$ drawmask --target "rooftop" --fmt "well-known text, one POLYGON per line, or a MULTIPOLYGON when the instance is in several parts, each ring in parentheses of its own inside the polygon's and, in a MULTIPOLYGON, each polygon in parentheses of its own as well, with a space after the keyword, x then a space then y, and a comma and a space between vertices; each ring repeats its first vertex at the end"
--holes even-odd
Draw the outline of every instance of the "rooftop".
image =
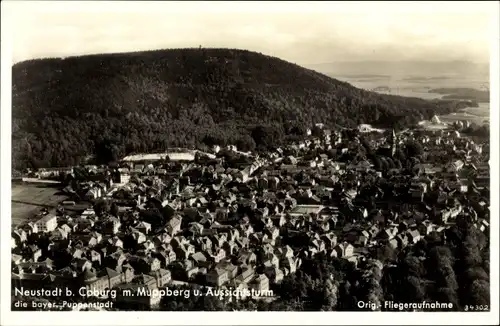
POLYGON ((320 212, 324 207, 325 206, 319 205, 298 205, 290 211, 291 216, 292 215, 307 215, 312 213, 315 214, 319 214, 320 212))

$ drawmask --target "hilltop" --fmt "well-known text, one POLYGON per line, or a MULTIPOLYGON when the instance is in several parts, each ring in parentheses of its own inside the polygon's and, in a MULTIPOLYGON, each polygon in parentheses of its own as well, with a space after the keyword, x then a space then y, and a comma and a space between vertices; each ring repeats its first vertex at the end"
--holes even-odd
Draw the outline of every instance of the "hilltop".
POLYGON ((378 94, 362 90, 322 74, 279 59, 249 51, 225 49, 173 49, 156 51, 26 61, 13 66, 13 168, 74 165, 89 155, 96 154, 99 161, 105 162, 133 152, 164 150, 167 146, 198 147, 234 143, 243 150, 262 149, 282 143, 286 138, 303 133, 305 127, 317 122, 348 127, 367 122, 374 126, 402 128, 437 114, 447 114, 466 105, 453 101, 427 101, 420 99, 378 94))

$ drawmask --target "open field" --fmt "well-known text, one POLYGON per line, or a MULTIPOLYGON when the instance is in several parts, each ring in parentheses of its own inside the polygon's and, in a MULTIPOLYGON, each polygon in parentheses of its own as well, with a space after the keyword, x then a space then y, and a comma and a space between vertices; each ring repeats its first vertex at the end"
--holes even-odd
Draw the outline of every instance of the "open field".
POLYGON ((49 209, 54 208, 62 201, 68 197, 62 194, 59 188, 46 184, 18 183, 12 183, 11 187, 12 191, 11 206, 12 210, 11 214, 12 226, 18 225, 33 218, 41 209, 45 207, 49 209))

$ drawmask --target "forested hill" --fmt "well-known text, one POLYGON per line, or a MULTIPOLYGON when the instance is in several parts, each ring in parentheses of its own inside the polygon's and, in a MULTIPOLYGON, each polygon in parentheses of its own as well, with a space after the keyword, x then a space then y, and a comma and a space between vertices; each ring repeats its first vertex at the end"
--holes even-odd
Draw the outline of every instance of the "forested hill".
POLYGON ((419 99, 382 95, 361 90, 345 83, 285 61, 250 51, 223 49, 174 49, 168 50, 26 61, 13 66, 13 168, 77 165, 87 155, 96 154, 103 162, 131 152, 163 150, 168 146, 196 146, 235 143, 243 149, 263 148, 281 143, 286 136, 300 133, 304 127, 317 122, 350 126, 360 123, 370 123, 376 126, 401 128, 424 118, 453 111, 464 104, 452 101, 442 102, 429 102, 419 99))

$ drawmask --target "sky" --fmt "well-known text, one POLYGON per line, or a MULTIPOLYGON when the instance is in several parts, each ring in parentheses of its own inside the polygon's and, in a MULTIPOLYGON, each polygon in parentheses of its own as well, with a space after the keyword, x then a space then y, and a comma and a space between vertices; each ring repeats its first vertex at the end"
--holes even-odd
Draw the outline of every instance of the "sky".
POLYGON ((466 60, 486 64, 489 60, 489 44, 493 36, 490 13, 499 11, 497 2, 425 2, 421 1, 407 2, 214 2, 102 2, 94 1, 82 2, 2 1, 2 19, 8 19, 10 40, 1 40, 3 44, 10 41, 13 63, 35 58, 62 57, 87 54, 125 52, 168 48, 205 47, 242 48, 278 57, 299 64, 312 64, 343 61, 412 60, 442 61, 447 60, 466 60))

